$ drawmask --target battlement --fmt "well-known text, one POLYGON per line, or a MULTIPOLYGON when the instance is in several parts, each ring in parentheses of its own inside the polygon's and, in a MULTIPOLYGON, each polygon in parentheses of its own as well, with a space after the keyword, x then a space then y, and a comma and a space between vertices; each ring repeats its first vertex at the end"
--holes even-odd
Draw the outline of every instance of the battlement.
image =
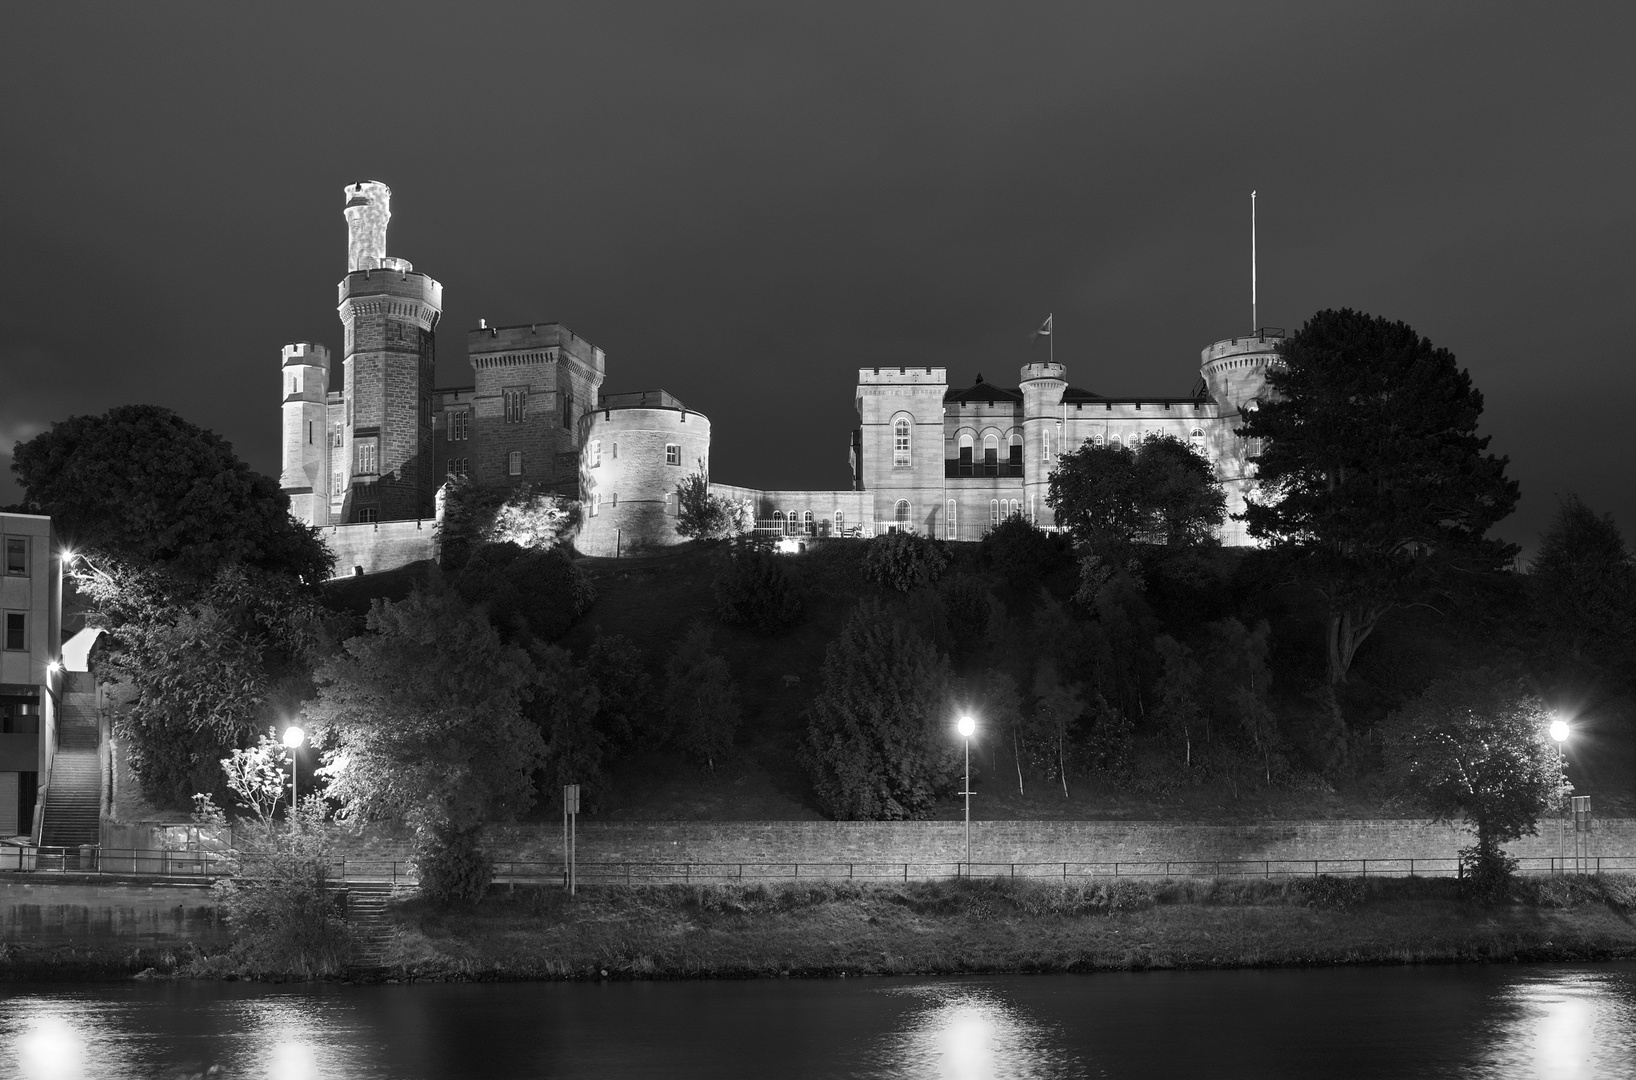
POLYGON ((901 366, 897 367, 859 368, 859 385, 899 384, 904 385, 924 384, 931 385, 947 385, 946 368, 925 366, 901 366))
POLYGON ((665 390, 648 390, 599 395, 597 408, 604 411, 642 408, 671 410, 696 413, 665 390))
POLYGON ((1023 365, 1020 372, 1020 380, 1024 383, 1034 380, 1054 380, 1066 382, 1066 365, 1050 362, 1036 362, 1023 365))
POLYGON ((364 269, 348 273, 338 286, 340 304, 345 305, 348 300, 363 297, 389 297, 417 301, 441 311, 442 284, 422 272, 379 269, 364 269))
POLYGON ((1287 335, 1283 328, 1265 327, 1250 335, 1220 340, 1202 350, 1201 365, 1208 365, 1213 361, 1228 357, 1238 357, 1253 354, 1274 352, 1287 335))
POLYGON ((282 367, 301 366, 317 366, 328 370, 330 363, 330 356, 328 348, 322 344, 307 342, 285 344, 282 350, 282 367))
POLYGON ((603 366, 603 352, 558 322, 544 322, 501 327, 480 322, 478 327, 467 332, 467 350, 474 368, 526 363, 553 362, 564 355, 590 365, 600 372, 603 366))

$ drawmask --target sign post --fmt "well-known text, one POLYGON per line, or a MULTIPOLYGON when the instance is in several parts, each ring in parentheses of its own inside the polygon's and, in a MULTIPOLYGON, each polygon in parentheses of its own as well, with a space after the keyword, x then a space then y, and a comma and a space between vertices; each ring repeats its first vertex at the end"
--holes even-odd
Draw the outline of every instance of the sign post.
POLYGON ((580 784, 564 785, 564 841, 563 845, 565 886, 571 896, 577 893, 576 865, 577 817, 580 807, 580 784))
POLYGON ((1591 833, 1593 824, 1589 796, 1572 796, 1570 800, 1574 828, 1575 850, 1575 869, 1577 874, 1583 875, 1588 867, 1591 854, 1591 833))

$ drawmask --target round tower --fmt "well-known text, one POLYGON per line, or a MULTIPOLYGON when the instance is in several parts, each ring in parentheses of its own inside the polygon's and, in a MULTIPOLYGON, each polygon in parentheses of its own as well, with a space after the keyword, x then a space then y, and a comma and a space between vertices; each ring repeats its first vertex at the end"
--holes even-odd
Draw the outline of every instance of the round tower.
POLYGON ((1248 460, 1258 449, 1235 432, 1243 423, 1243 413, 1265 394, 1267 369, 1278 362, 1277 347, 1286 338, 1284 330, 1264 327, 1253 335, 1221 340, 1201 351, 1201 376, 1218 409, 1216 422, 1206 428, 1207 452, 1215 466, 1226 500, 1227 519, 1222 527, 1223 544, 1249 544, 1243 523, 1232 517, 1243 512, 1247 496, 1255 489, 1254 467, 1248 460))
POLYGON ((1062 443, 1065 432, 1061 405, 1067 386, 1065 365, 1053 362, 1037 362, 1023 365, 1020 372, 1020 389, 1023 395, 1024 463, 1024 504, 1028 518, 1042 528, 1054 527, 1054 514, 1046 503, 1050 475, 1060 454, 1065 450, 1062 443))
POLYGON ((304 342, 288 344, 282 348, 282 466, 279 485, 289 497, 291 515, 310 525, 329 525, 330 468, 327 394, 330 374, 330 354, 324 345, 304 342))
POLYGON ((616 556, 671 546, 683 541, 676 531, 678 484, 695 472, 709 476, 710 423, 707 417, 686 407, 662 390, 604 396, 596 411, 586 417, 581 456, 582 525, 574 545, 583 555, 616 556))
POLYGON ((386 227, 390 217, 390 190, 382 183, 371 181, 347 186, 344 213, 349 231, 348 272, 340 284, 338 312, 345 331, 342 443, 346 489, 341 521, 360 522, 430 518, 434 513, 434 495, 440 476, 432 458, 432 412, 436 326, 441 316, 441 284, 403 260, 385 256, 386 227))

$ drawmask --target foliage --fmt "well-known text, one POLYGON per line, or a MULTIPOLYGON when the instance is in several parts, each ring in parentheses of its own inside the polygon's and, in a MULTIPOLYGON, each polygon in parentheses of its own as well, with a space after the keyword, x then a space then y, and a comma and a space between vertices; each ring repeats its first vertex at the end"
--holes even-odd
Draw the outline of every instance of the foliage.
POLYGON ((347 640, 341 653, 326 661, 318 671, 319 694, 307 713, 328 738, 322 770, 343 821, 404 820, 412 824, 429 852, 461 851, 432 842, 477 829, 487 822, 515 817, 533 803, 532 775, 542 762, 545 748, 539 729, 522 714, 539 678, 525 650, 504 642, 484 615, 449 591, 416 591, 399 603, 376 601, 368 616, 368 632, 347 640))
POLYGON ((803 759, 823 808, 837 819, 906 819, 928 808, 937 796, 950 790, 960 774, 959 740, 953 737, 952 674, 947 660, 903 622, 873 600, 865 600, 856 607, 839 637, 826 649, 820 693, 811 705, 803 759))
POLYGON ((727 567, 715 580, 713 590, 717 613, 725 622, 751 626, 768 634, 784 628, 799 620, 804 604, 800 590, 786 570, 780 557, 753 545, 736 543, 728 559, 727 567))
POLYGON ((1031 589, 1045 574, 1051 566, 1065 556, 1066 550, 1061 538, 1047 533, 1021 515, 1009 515, 986 532, 979 543, 979 555, 983 563, 1002 576, 1015 587, 1031 589))
POLYGON ((689 475, 679 482, 676 489, 678 510, 676 527, 677 533, 685 538, 708 539, 719 539, 744 533, 753 527, 751 507, 710 493, 709 479, 701 470, 689 475))
POLYGON ((1244 514, 1250 534, 1286 554, 1299 577, 1318 591, 1327 603, 1326 649, 1330 684, 1344 681, 1354 655, 1384 613, 1458 570, 1468 573, 1495 570, 1511 560, 1516 548, 1484 537, 1489 527, 1510 513, 1518 497, 1517 483, 1504 477, 1507 460, 1483 453, 1490 440, 1476 434, 1483 398, 1447 349, 1437 348, 1406 325, 1346 309, 1321 311, 1279 346, 1280 362, 1267 371, 1268 399, 1249 412, 1240 435, 1260 442, 1254 458, 1261 490, 1244 514))
POLYGON ((279 803, 285 799, 288 772, 282 759, 287 756, 285 749, 272 728, 252 746, 234 750, 220 762, 229 790, 238 798, 239 802, 253 813, 262 827, 271 831, 279 803))
POLYGON ((442 516, 439 528, 442 567, 449 570, 460 570, 475 551, 488 544, 510 544, 526 549, 549 549, 570 542, 580 523, 580 503, 529 484, 509 489, 485 488, 468 477, 449 477, 441 490, 442 516))
POLYGON ((550 642, 560 637, 595 601, 595 589, 588 575, 578 567, 563 548, 527 548, 508 541, 480 545, 470 554, 454 583, 454 588, 468 603, 486 605, 491 621, 510 639, 522 645, 531 637, 550 642))
POLYGON ((1009 673, 991 668, 985 674, 983 695, 980 708, 980 716, 985 726, 999 739, 1009 738, 1012 744, 1013 756, 1016 767, 1019 795, 1026 794, 1022 767, 1025 751, 1025 737, 1033 734, 1023 714, 1021 697, 1016 681, 1009 673))
POLYGON ((1538 816, 1564 799, 1568 790, 1548 735, 1549 717, 1541 701, 1520 680, 1491 669, 1477 669, 1437 681, 1387 721, 1381 732, 1391 768, 1407 789, 1419 796, 1438 820, 1465 819, 1478 834, 1468 860, 1475 866, 1479 883, 1485 887, 1510 875, 1502 844, 1536 832, 1538 816))
POLYGON ((1158 687, 1158 701, 1155 708, 1155 718, 1161 730, 1180 735, 1183 746, 1183 764, 1190 768, 1193 764, 1193 735, 1202 726, 1203 712, 1199 699, 1202 668, 1194 657, 1193 650, 1168 634, 1161 634, 1155 640, 1155 647, 1162 664, 1162 673, 1158 687))
POLYGON ((1207 724, 1218 725, 1227 735, 1238 733, 1261 763, 1264 783, 1270 785, 1288 769, 1280 751, 1282 744, 1270 700, 1271 674, 1268 663, 1271 629, 1265 619, 1248 629, 1237 619, 1231 617, 1211 623, 1207 628, 1208 639, 1202 659, 1202 694, 1207 724))
POLYGON ((1542 537, 1539 551, 1533 562, 1529 582, 1535 609, 1552 637, 1576 659, 1612 659, 1626 650, 1636 630, 1636 568, 1612 514, 1596 514, 1572 493, 1564 498, 1555 518, 1542 537))
POLYGON ((954 574, 944 578, 938 583, 937 594, 941 601, 945 635, 951 652, 957 658, 971 658, 987 643, 991 631, 1005 622, 1005 608, 982 579, 968 574, 954 574))
POLYGON ((419 875, 420 893, 436 905, 472 907, 483 899, 494 876, 494 862, 482 845, 482 831, 480 826, 460 828, 443 821, 416 834, 415 860, 419 875))
POLYGON ((585 668, 598 693, 597 727, 614 746, 624 746, 639 733, 652 727, 650 718, 656 711, 652 681, 646 670, 641 650, 621 634, 604 635, 599 631, 586 652, 585 668))
POLYGON ((613 736, 599 724, 600 694, 590 674, 573 663, 572 654, 559 646, 536 643, 532 651, 537 671, 532 700, 524 710, 539 725, 544 741, 543 769, 549 793, 574 782, 596 787, 615 743, 613 736))
POLYGON ((711 634, 708 627, 697 623, 688 632, 666 663, 663 706, 675 740, 684 751, 714 772, 717 760, 730 751, 740 720, 739 694, 725 659, 711 652, 711 634))
POLYGON ((58 422, 29 441, 17 444, 12 466, 30 512, 52 516, 55 529, 70 547, 207 581, 223 567, 237 564, 270 573, 286 574, 312 587, 329 577, 334 560, 314 530, 290 517, 288 499, 275 480, 253 472, 217 434, 189 423, 167 409, 146 405, 117 406, 102 416, 76 416, 58 422))
POLYGON ((1067 780, 1070 769, 1070 747, 1087 706, 1085 685, 1063 679, 1055 661, 1044 657, 1037 667, 1034 682, 1034 705, 1032 731, 1036 737, 1034 744, 1045 751, 1044 755, 1036 752, 1035 758, 1045 768, 1047 775, 1060 783, 1065 799, 1069 794, 1067 780))
POLYGON ((872 537, 865 542, 862 567, 865 578, 875 585, 907 593, 917 587, 935 582, 943 573, 949 561, 948 553, 940 541, 907 531, 896 531, 872 537))
POLYGON ((1046 502, 1054 509, 1057 522, 1082 546, 1117 557, 1133 543, 1177 547, 1199 546, 1214 543, 1224 518, 1225 499, 1208 460, 1190 446, 1168 435, 1144 441, 1135 451, 1086 444, 1061 456, 1057 469, 1051 474, 1046 502))

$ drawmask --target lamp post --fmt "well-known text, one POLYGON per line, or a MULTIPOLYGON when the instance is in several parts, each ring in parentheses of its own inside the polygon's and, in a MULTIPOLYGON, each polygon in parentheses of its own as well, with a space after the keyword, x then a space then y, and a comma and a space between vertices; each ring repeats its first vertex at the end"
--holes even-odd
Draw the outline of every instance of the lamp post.
POLYGON ((298 807, 297 751, 304 741, 304 730, 298 726, 292 725, 284 732, 282 740, 284 745, 290 752, 292 771, 292 799, 291 814, 292 824, 296 819, 298 807))
POLYGON ((1564 744, 1570 733, 1570 728, 1566 721, 1560 718, 1553 718, 1549 730, 1550 737, 1556 742, 1559 768, 1557 797, 1559 824, 1559 860, 1565 860, 1564 850, 1565 844, 1565 826, 1563 814, 1562 791, 1565 780, 1564 744))
POLYGON ((962 715, 958 722, 958 730, 964 741, 965 763, 964 781, 965 813, 965 822, 966 874, 970 877, 971 860, 970 771, 969 741, 975 729, 975 723, 971 715, 962 715))

